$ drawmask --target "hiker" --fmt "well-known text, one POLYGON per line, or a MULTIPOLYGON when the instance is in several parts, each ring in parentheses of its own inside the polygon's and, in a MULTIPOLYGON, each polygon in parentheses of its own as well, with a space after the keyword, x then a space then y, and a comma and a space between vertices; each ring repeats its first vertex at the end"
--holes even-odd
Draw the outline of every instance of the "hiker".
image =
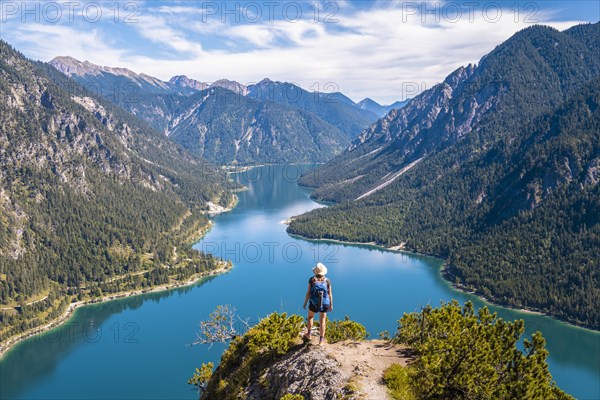
POLYGON ((305 309, 310 300, 307 323, 307 332, 303 337, 310 342, 314 315, 320 313, 320 320, 319 324, 320 334, 319 345, 323 344, 326 326, 326 313, 333 310, 333 299, 330 280, 326 279, 327 269, 323 263, 319 263, 312 269, 314 276, 309 279, 308 287, 305 298, 303 308, 305 309))

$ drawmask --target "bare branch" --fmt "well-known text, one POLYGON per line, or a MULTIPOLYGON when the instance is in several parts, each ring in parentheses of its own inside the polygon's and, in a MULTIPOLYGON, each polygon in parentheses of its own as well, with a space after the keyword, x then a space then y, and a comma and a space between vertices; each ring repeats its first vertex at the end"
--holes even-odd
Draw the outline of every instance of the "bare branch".
POLYGON ((219 305, 209 316, 208 320, 200 322, 199 330, 196 334, 197 340, 190 345, 207 344, 211 346, 215 343, 225 343, 240 335, 242 332, 239 328, 246 330, 250 327, 249 320, 245 320, 236 315, 236 308, 230 305, 219 305))

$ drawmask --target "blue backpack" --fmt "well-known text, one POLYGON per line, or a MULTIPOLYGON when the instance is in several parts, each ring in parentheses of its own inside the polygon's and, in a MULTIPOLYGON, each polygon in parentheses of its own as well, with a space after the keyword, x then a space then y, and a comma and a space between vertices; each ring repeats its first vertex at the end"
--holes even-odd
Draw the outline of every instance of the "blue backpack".
POLYGON ((310 294, 310 302, 313 306, 319 310, 322 310, 329 307, 330 303, 329 293, 329 284, 328 280, 320 281, 314 280, 311 287, 310 294))

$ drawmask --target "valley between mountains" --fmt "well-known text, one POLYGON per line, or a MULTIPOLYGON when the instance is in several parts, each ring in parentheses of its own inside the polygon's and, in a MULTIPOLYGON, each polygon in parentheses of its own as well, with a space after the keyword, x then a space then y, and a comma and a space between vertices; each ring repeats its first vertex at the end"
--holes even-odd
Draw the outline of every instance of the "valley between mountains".
POLYGON ((544 26, 533 26, 515 34, 474 65, 466 65, 449 74, 444 81, 414 98, 383 106, 368 98, 356 103, 340 92, 310 92, 292 83, 265 80, 247 85, 225 79, 208 84, 177 74, 169 82, 119 67, 104 67, 62 55, 47 63, 29 60, 5 42, 0 40, 0 174, 0 297, 3 340, 59 318, 72 302, 93 300, 115 293, 180 283, 220 267, 220 261, 190 247, 210 226, 208 211, 233 207, 237 186, 221 167, 290 163, 321 164, 301 177, 301 185, 314 188, 313 199, 335 203, 293 218, 287 232, 309 238, 372 243, 446 258, 445 277, 457 286, 507 306, 541 311, 568 322, 598 330, 600 326, 600 149, 600 24, 577 25, 563 32, 544 26))

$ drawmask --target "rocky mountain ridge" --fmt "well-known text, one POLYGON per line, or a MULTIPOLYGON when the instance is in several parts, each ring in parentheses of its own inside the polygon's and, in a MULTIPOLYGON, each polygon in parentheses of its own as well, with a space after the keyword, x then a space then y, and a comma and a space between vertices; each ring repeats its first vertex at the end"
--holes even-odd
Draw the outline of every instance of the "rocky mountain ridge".
POLYGON ((169 137, 189 149, 197 155, 222 164, 293 162, 323 162, 346 147, 350 139, 376 119, 375 115, 357 108, 351 100, 340 94, 336 94, 331 101, 324 101, 323 96, 312 94, 292 84, 264 80, 255 85, 245 86, 237 82, 224 79, 208 84, 183 76, 175 76, 168 82, 150 80, 129 70, 95 66, 87 62, 79 62, 69 57, 57 57, 50 64, 88 88, 129 111, 169 137), (303 95, 303 99, 290 99, 288 94, 271 88, 285 87, 303 95))
POLYGON ((348 142, 338 129, 310 113, 273 102, 258 102, 246 97, 221 88, 210 88, 191 97, 187 104, 179 109, 167 128, 168 136, 198 156, 207 158, 221 164, 236 163, 248 164, 260 160, 271 163, 302 162, 318 162, 328 159, 332 153, 340 152, 348 142))
POLYGON ((313 114, 337 128, 349 139, 353 139, 365 128, 377 119, 377 115, 368 110, 362 109, 349 98, 337 91, 337 85, 332 84, 326 85, 319 91, 310 92, 292 83, 287 82, 273 81, 269 79, 264 79, 258 83, 248 86, 248 97, 261 101, 272 102, 302 110, 313 114))
MULTIPOLYGON (((484 57, 478 66, 471 65, 457 69, 442 82, 412 99, 401 110, 394 110, 360 134, 346 151, 314 173, 301 178, 301 184, 318 188, 314 197, 336 201, 354 199, 385 182, 387 175, 398 171, 416 160, 445 150, 460 142, 469 134, 482 136, 483 141, 494 141, 499 132, 514 130, 520 122, 529 121, 541 112, 552 110, 598 74, 600 67, 594 56, 596 43, 592 41, 589 45, 578 39, 579 27, 561 33, 551 28, 536 26, 518 33, 484 57), (582 64, 577 64, 580 59, 589 60, 582 64), (561 52, 564 60, 555 53, 561 52)), ((598 24, 581 27, 589 31, 589 38, 597 36, 598 24)))

